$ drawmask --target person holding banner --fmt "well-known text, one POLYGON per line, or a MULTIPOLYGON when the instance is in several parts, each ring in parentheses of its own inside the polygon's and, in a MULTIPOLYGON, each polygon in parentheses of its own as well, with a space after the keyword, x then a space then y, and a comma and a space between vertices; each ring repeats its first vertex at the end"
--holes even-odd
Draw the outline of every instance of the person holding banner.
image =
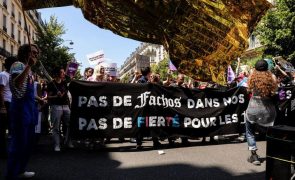
POLYGON ((134 75, 131 81, 129 82, 132 83, 138 83, 136 82, 140 79, 138 78, 141 78, 141 72, 140 74, 137 70, 134 74, 134 75))
MULTIPOLYGON (((92 76, 87 79, 87 81, 100 82, 107 82, 107 76, 106 78, 105 68, 102 63, 100 63, 94 68, 94 72, 92 76)), ((96 144, 96 139, 86 139, 85 141, 85 145, 91 149, 94 149, 96 144)), ((104 147, 105 145, 104 138, 100 138, 98 139, 99 143, 98 145, 101 147, 104 147)))
MULTIPOLYGON (((151 71, 150 67, 143 67, 142 69, 141 67, 141 72, 142 76, 139 79, 137 83, 143 84, 151 82, 151 71)), ((136 149, 140 150, 141 148, 142 150, 142 141, 143 137, 140 128, 136 138, 136 142, 137 144, 136 149)), ((161 145, 161 143, 159 141, 158 137, 157 137, 152 134, 156 134, 152 131, 151 132, 152 136, 153 146, 155 149, 160 147, 161 145)))
POLYGON ((276 110, 275 105, 272 99, 272 97, 275 93, 277 89, 277 82, 275 77, 268 69, 268 63, 264 60, 260 60, 255 64, 255 68, 249 78, 248 84, 249 86, 248 88, 252 95, 245 113, 246 131, 246 136, 248 144, 248 148, 251 152, 250 156, 247 161, 255 165, 260 165, 261 163, 259 157, 256 153, 257 149, 255 137, 255 129, 258 128, 261 130, 265 130, 268 126, 273 126, 276 116, 276 110))
POLYGON ((10 123, 11 133, 10 131, 11 139, 9 144, 8 153, 7 172, 6 177, 7 179, 30 178, 36 174, 33 172, 27 172, 26 169, 33 147, 34 143, 35 127, 37 120, 35 116, 36 108, 35 104, 34 85, 34 78, 32 74, 31 67, 36 63, 39 53, 39 48, 35 45, 23 44, 18 50, 18 61, 12 64, 10 71, 11 76, 9 82, 12 94, 12 97, 10 107, 10 123))
POLYGON ((54 141, 54 151, 58 152, 61 151, 60 146, 60 127, 62 120, 63 122, 64 127, 65 131, 65 137, 64 144, 68 146, 69 148, 73 148, 72 142, 71 142, 69 134, 70 126, 70 110, 69 106, 68 89, 67 82, 63 79, 65 79, 65 72, 62 68, 55 71, 57 72, 54 72, 54 80, 50 83, 48 85, 48 95, 47 97, 49 101, 51 111, 51 115, 50 116, 53 129, 52 133, 54 141))
MULTIPOLYGON (((173 87, 179 87, 188 88, 186 84, 184 84, 184 76, 185 78, 184 74, 180 74, 180 72, 177 77, 176 82, 171 84, 170 86, 173 87)), ((181 139, 181 144, 184 146, 190 146, 190 142, 188 141, 188 137, 180 137, 181 139)), ((169 144, 171 147, 174 146, 174 142, 175 138, 171 137, 168 138, 169 144)))

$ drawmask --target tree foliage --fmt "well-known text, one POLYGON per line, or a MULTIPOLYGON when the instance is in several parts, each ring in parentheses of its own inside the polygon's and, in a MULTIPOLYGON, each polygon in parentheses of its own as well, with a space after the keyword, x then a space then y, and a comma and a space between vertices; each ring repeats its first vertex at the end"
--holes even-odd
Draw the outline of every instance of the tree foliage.
POLYGON ((74 58, 74 54, 70 53, 69 52, 69 47, 61 45, 65 41, 60 37, 66 32, 65 28, 63 24, 58 22, 56 17, 55 16, 51 16, 49 22, 46 22, 46 21, 39 26, 37 28, 37 39, 35 42, 41 50, 40 59, 39 59, 43 64, 46 69, 51 76, 53 75, 54 70, 61 68, 66 68, 68 62, 69 62, 74 58))
POLYGON ((153 73, 159 73, 162 79, 166 79, 167 77, 168 70, 169 68, 169 64, 168 66, 169 61, 167 57, 164 58, 164 59, 157 64, 153 64, 151 65, 151 69, 153 73))
POLYGON ((129 81, 131 77, 129 74, 126 74, 126 75, 121 78, 123 79, 120 79, 120 82, 125 83, 129 83, 129 81))
POLYGON ((280 55, 290 61, 294 64, 295 62, 295 0, 277 0, 276 3, 275 8, 269 11, 264 17, 257 27, 255 33, 258 37, 263 45, 265 45, 264 55, 265 54, 276 56, 280 55))

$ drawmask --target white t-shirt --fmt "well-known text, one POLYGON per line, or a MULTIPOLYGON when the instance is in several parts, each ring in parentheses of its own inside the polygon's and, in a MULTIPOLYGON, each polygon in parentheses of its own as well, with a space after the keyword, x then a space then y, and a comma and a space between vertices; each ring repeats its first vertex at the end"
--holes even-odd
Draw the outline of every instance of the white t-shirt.
POLYGON ((11 101, 12 95, 10 89, 9 82, 10 74, 5 71, 4 71, 0 73, 0 85, 3 85, 4 87, 3 95, 4 101, 12 102, 11 101))

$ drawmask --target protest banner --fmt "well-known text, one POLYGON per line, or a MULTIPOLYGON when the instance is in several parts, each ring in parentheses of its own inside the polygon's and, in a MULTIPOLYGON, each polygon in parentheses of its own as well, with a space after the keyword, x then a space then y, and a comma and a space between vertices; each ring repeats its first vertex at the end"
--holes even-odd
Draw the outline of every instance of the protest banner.
MULTIPOLYGON (((229 89, 217 89, 207 88, 202 90, 198 89, 190 89, 178 87, 166 87, 155 84, 131 84, 99 82, 73 81, 70 85, 70 90, 73 99, 71 108, 71 131, 74 138, 99 137, 134 137, 139 131, 149 137, 150 129, 159 136, 169 137, 170 136, 181 136, 198 137, 240 133, 245 131, 244 124, 244 113, 247 107, 249 99, 249 95, 245 87, 240 87, 229 89)), ((295 110, 294 105, 294 85, 290 88, 280 88, 281 95, 277 102, 281 113, 280 120, 290 121, 294 115, 295 110), (289 114, 284 114, 287 108, 289 114)))
POLYGON ((74 137, 130 137, 135 136, 138 131, 143 131, 148 136, 149 130, 157 128, 158 136, 166 136, 181 135, 195 137, 222 134, 237 133, 244 122, 243 114, 248 104, 248 96, 245 88, 236 88, 226 91, 212 89, 198 90, 194 90, 183 88, 165 87, 154 84, 133 84, 111 83, 105 83, 78 81, 73 81, 70 85, 70 91, 72 95, 71 131, 74 137))
POLYGON ((79 65, 78 63, 74 62, 70 62, 67 64, 66 71, 66 75, 72 78, 73 77, 74 77, 78 69, 79 65))
POLYGON ((90 65, 96 65, 102 62, 104 62, 104 54, 103 50, 100 50, 96 52, 91 54, 86 55, 88 61, 90 65))
POLYGON ((104 63, 105 71, 105 73, 111 76, 117 76, 117 63, 104 63))

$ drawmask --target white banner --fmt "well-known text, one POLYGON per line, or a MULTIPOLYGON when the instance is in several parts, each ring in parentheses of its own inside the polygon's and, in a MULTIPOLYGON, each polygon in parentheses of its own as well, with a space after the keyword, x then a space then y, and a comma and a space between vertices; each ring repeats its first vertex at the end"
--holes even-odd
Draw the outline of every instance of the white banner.
POLYGON ((102 62, 104 62, 104 54, 103 50, 100 50, 96 52, 91 54, 86 55, 87 58, 90 65, 96 65, 102 62))
POLYGON ((117 76, 117 63, 103 63, 103 65, 105 68, 105 73, 110 75, 111 76, 117 76))

